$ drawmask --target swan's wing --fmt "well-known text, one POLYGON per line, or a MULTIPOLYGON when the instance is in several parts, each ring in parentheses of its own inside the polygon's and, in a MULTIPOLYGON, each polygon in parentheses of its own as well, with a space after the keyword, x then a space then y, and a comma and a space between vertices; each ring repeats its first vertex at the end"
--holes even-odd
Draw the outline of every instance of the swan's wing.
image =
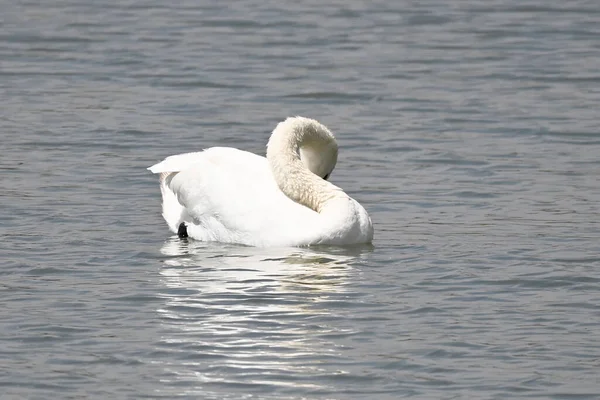
POLYGON ((310 220, 316 220, 317 213, 292 201, 280 191, 273 178, 266 158, 247 152, 231 148, 212 148, 198 153, 191 153, 168 157, 164 161, 149 168, 152 172, 159 173, 163 179, 163 214, 172 231, 176 232, 179 222, 185 222, 188 227, 188 234, 195 239, 211 241, 233 242, 257 245, 288 243, 291 237, 302 239, 302 226, 310 226, 310 220))
POLYGON ((148 168, 153 173, 180 172, 190 168, 199 163, 209 161, 215 164, 215 166, 222 166, 240 167, 245 165, 249 167, 258 166, 257 159, 262 159, 266 162, 265 158, 249 152, 227 147, 214 147, 198 152, 187 153, 170 156, 166 158, 162 161, 148 168))

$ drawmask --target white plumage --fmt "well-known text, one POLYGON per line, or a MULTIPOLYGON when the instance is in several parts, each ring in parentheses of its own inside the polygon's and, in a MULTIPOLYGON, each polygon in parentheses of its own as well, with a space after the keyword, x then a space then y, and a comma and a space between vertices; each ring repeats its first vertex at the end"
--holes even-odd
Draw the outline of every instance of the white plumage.
POLYGON ((267 158, 233 148, 215 147, 199 152, 171 156, 148 169, 160 175, 160 184, 163 200, 163 216, 172 232, 177 233, 182 222, 188 236, 196 240, 235 243, 256 246, 304 246, 316 244, 346 245, 371 242, 373 235, 371 220, 363 207, 337 187, 323 179, 331 173, 337 160, 337 143, 329 130, 315 120, 299 117, 286 119, 277 126, 268 143, 267 158))

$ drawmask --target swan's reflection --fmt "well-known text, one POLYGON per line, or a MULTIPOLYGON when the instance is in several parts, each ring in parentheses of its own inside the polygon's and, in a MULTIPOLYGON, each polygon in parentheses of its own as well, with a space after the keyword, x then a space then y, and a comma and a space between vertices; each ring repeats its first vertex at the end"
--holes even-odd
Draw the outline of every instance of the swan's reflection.
POLYGON ((184 356, 177 366, 171 365, 170 371, 177 381, 188 380, 206 386, 238 384, 321 388, 314 376, 328 373, 327 363, 337 358, 341 349, 332 343, 332 338, 352 334, 352 329, 332 322, 342 317, 336 315, 353 296, 350 284, 361 274, 356 266, 371 248, 347 249, 336 248, 314 249, 285 248, 267 249, 183 241, 175 238, 166 242, 161 251, 166 257, 160 273, 166 288, 164 292, 165 304, 159 311, 167 334, 161 344, 184 356))

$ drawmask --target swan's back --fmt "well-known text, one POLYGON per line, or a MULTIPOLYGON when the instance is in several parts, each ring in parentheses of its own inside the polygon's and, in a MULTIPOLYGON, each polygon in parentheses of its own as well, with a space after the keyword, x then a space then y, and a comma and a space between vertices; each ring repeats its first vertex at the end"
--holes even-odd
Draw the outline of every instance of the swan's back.
MULTIPOLYGON (((188 235, 197 240, 229 242, 260 246, 287 245, 295 239, 309 240, 303 237, 302 226, 314 220, 313 224, 317 224, 318 213, 291 200, 281 192, 273 178, 266 158, 244 151, 231 148, 216 147, 200 152, 183 154, 169 157, 162 162, 149 168, 152 172, 161 174, 161 189, 163 197, 163 215, 172 232, 177 233, 180 223, 186 223, 188 235)), ((305 236, 309 236, 313 232, 307 232, 305 236)))

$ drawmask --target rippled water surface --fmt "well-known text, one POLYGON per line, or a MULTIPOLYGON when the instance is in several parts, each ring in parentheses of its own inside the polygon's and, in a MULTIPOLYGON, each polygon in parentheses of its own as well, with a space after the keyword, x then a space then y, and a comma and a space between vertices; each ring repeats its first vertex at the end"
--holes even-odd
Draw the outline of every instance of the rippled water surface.
POLYGON ((336 1, 156 2, 63 0, 42 2, 0 0, 0 238, 0 399, 160 398, 219 399, 508 399, 598 399, 600 393, 600 6, 597 1, 336 1), (262 154, 271 129, 289 114, 317 118, 338 135, 341 156, 331 180, 361 202, 371 214, 376 230, 373 247, 349 248, 269 249, 187 242, 171 236, 161 218, 158 182, 145 168, 168 155, 224 144, 262 154))

